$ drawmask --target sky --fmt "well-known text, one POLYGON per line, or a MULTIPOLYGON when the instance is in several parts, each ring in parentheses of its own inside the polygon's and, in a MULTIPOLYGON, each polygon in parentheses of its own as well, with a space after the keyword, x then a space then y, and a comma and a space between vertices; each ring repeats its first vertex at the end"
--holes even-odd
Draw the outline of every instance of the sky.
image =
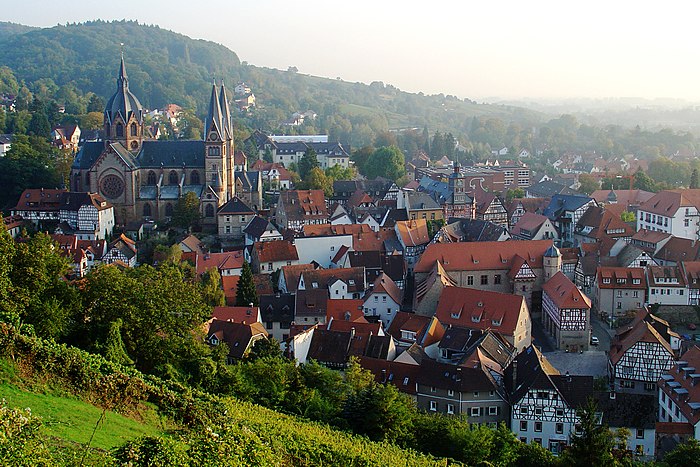
POLYGON ((3 20, 40 27, 98 19, 128 19, 159 26, 195 38, 215 41, 228 47, 249 64, 284 69, 295 65, 301 73, 360 82, 380 81, 410 92, 441 93, 479 100, 518 99, 606 98, 613 97, 674 98, 700 101, 700 64, 697 20, 700 7, 693 2, 643 2, 623 0, 555 1, 502 1, 326 0, 260 0, 236 1, 214 0, 203 2, 184 0, 118 1, 70 0, 70 7, 50 8, 45 0, 2 1, 3 20))

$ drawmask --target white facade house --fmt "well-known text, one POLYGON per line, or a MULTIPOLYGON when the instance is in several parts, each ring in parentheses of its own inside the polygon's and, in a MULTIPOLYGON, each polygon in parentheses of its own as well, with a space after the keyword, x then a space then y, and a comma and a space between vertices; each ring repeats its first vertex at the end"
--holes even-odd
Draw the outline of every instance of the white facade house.
POLYGON ((366 316, 375 316, 379 318, 383 324, 385 328, 388 328, 396 315, 400 311, 403 295, 401 291, 390 277, 383 272, 374 282, 372 289, 368 292, 364 298, 363 308, 366 316))
POLYGON ((649 266, 646 271, 647 275, 647 285, 648 289, 647 298, 649 304, 676 305, 687 305, 689 302, 689 296, 685 278, 680 267, 676 266, 649 266))
POLYGON ((694 240, 698 240, 700 213, 698 209, 700 205, 700 189, 685 189, 683 190, 671 190, 661 191, 639 206, 637 213, 637 230, 644 229, 669 233, 674 236, 694 240))
POLYGON ((691 427, 695 439, 700 439, 700 372, 696 369, 700 367, 700 347, 692 346, 673 366, 668 372, 664 373, 658 383, 658 422, 673 422, 687 424, 691 427))

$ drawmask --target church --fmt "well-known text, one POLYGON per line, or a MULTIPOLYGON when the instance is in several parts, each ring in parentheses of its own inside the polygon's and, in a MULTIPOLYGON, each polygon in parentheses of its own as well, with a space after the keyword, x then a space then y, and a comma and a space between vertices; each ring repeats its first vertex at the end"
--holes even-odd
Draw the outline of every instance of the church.
POLYGON ((101 193, 115 208, 115 221, 120 224, 142 219, 165 220, 172 217, 179 198, 192 191, 199 199, 203 227, 216 227, 216 210, 235 196, 236 186, 232 119, 225 87, 213 84, 208 114, 205 123, 204 140, 188 140, 162 141, 149 138, 144 123, 145 110, 137 98, 130 90, 124 59, 122 55, 115 92, 108 101, 104 113, 104 141, 85 143, 76 156, 71 171, 71 190, 101 193))

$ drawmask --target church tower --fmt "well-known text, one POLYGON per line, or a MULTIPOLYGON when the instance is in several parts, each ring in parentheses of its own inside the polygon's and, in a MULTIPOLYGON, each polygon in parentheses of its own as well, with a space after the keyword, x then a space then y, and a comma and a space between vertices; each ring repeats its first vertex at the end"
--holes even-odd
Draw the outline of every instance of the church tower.
POLYGON ((556 246, 553 245, 547 249, 543 256, 543 262, 544 282, 548 281, 552 277, 562 270, 562 256, 559 250, 556 246))
POLYGON ((212 189, 218 198, 219 207, 227 201, 227 188, 229 184, 228 176, 229 172, 227 165, 228 160, 227 155, 228 144, 227 137, 227 130, 220 103, 220 98, 217 87, 215 82, 212 87, 209 110, 205 124, 205 163, 206 185, 212 189))
POLYGON ((469 217, 469 204, 471 199, 466 192, 466 183, 465 178, 461 173, 461 168, 459 163, 455 162, 453 172, 449 177, 448 182, 449 198, 445 204, 446 211, 445 216, 447 218, 452 217, 465 218, 469 217))
POLYGON ((227 171, 226 178, 227 182, 226 187, 227 195, 227 201, 231 199, 235 194, 235 169, 234 150, 233 125, 228 99, 224 84, 222 79, 219 97, 219 102, 222 114, 222 125, 224 129, 224 134, 225 140, 223 157, 225 157, 227 171))
POLYGON ((118 142, 134 154, 140 150, 144 137, 144 112, 141 104, 134 94, 130 91, 123 54, 122 55, 117 81, 117 90, 108 101, 105 108, 104 119, 105 147, 114 142, 118 142))

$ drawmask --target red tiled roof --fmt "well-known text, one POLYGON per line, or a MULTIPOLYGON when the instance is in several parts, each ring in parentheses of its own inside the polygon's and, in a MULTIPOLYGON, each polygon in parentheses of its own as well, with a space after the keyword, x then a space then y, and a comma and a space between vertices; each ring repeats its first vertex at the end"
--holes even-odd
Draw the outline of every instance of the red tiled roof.
POLYGON ((261 322, 260 315, 260 311, 259 307, 237 306, 219 306, 213 308, 212 318, 223 321, 229 321, 246 324, 250 324, 254 322, 261 322))
POLYGON ((673 217, 680 207, 688 207, 692 206, 700 209, 700 189, 680 189, 676 190, 665 190, 658 193, 640 205, 639 210, 669 217, 673 217))
POLYGON ((38 211, 59 210, 59 205, 62 194, 67 192, 66 190, 58 189, 50 189, 38 188, 36 189, 25 189, 19 199, 14 209, 21 211, 29 211, 36 210, 38 211))
POLYGON ((654 231, 643 229, 639 229, 631 238, 638 241, 647 242, 655 244, 671 236, 671 234, 664 232, 658 231, 654 231))
POLYGON ((645 268, 610 267, 598 267, 596 273, 596 280, 599 289, 613 289, 617 288, 634 289, 646 289, 646 285, 645 268), (640 282, 637 284, 633 283, 636 279, 640 282), (609 280, 608 283, 604 283, 605 278, 609 280))
POLYGON ((512 235, 519 235, 522 229, 529 231, 531 234, 536 232, 548 219, 546 216, 532 212, 527 212, 523 214, 515 225, 512 230, 512 235))
POLYGON ((244 260, 244 255, 242 250, 238 250, 236 251, 217 253, 213 253, 196 256, 196 270, 199 275, 211 269, 216 267, 219 271, 229 269, 239 269, 243 267, 244 260))
POLYGON ((367 321, 364 316, 363 305, 363 301, 359 299, 336 299, 327 301, 326 320, 329 321, 332 319, 339 321, 360 322, 366 323, 367 321), (346 320, 346 313, 348 314, 346 320))
POLYGON ((697 383, 700 378, 700 348, 696 346, 692 346, 670 370, 664 374, 658 384, 662 391, 666 393, 667 397, 671 398, 679 408, 683 415, 692 425, 696 425, 700 420, 700 384, 697 383), (684 394, 679 393, 684 390, 684 394))
POLYGON ((591 309, 591 300, 577 288, 575 284, 564 274, 560 270, 542 286, 543 293, 547 294, 555 305, 560 309, 580 309, 584 308, 591 309))
POLYGON ((278 208, 283 208, 289 221, 316 220, 325 220, 328 216, 326 208, 326 202, 323 190, 287 190, 280 193, 278 208))
POLYGON ((403 298, 403 294, 394 281, 386 274, 383 271, 375 280, 373 286, 372 293, 387 293, 397 304, 401 305, 403 298))
POLYGON ((468 288, 452 287, 445 287, 439 299, 435 315, 443 325, 451 325, 483 330, 492 329, 506 335, 513 335, 517 326, 521 311, 525 306, 525 301, 522 296, 468 288))
POLYGON ((297 289, 299 281, 302 271, 313 270, 315 265, 309 264, 297 264, 299 265, 282 266, 281 272, 284 277, 286 285, 288 292, 292 293, 297 289))
POLYGON ((228 276, 222 276, 221 278, 222 286, 227 304, 232 305, 235 303, 236 294, 237 290, 237 286, 240 276, 238 275, 232 275, 228 276))
POLYGON ((416 273, 428 272, 432 269, 436 261, 440 261, 446 271, 511 270, 512 264, 516 256, 525 259, 532 268, 541 268, 543 263, 543 254, 553 244, 552 240, 539 240, 535 241, 479 242, 467 242, 443 244, 429 244, 415 268, 416 273))
POLYGON ((415 219, 417 220, 400 221, 396 221, 395 227, 404 245, 408 247, 412 247, 426 244, 430 242, 430 238, 428 234, 427 225, 427 221, 424 219, 415 219))
POLYGON ((294 261, 299 259, 296 247, 293 243, 287 240, 272 240, 274 241, 259 242, 255 242, 253 246, 258 258, 261 263, 284 261, 294 261))

